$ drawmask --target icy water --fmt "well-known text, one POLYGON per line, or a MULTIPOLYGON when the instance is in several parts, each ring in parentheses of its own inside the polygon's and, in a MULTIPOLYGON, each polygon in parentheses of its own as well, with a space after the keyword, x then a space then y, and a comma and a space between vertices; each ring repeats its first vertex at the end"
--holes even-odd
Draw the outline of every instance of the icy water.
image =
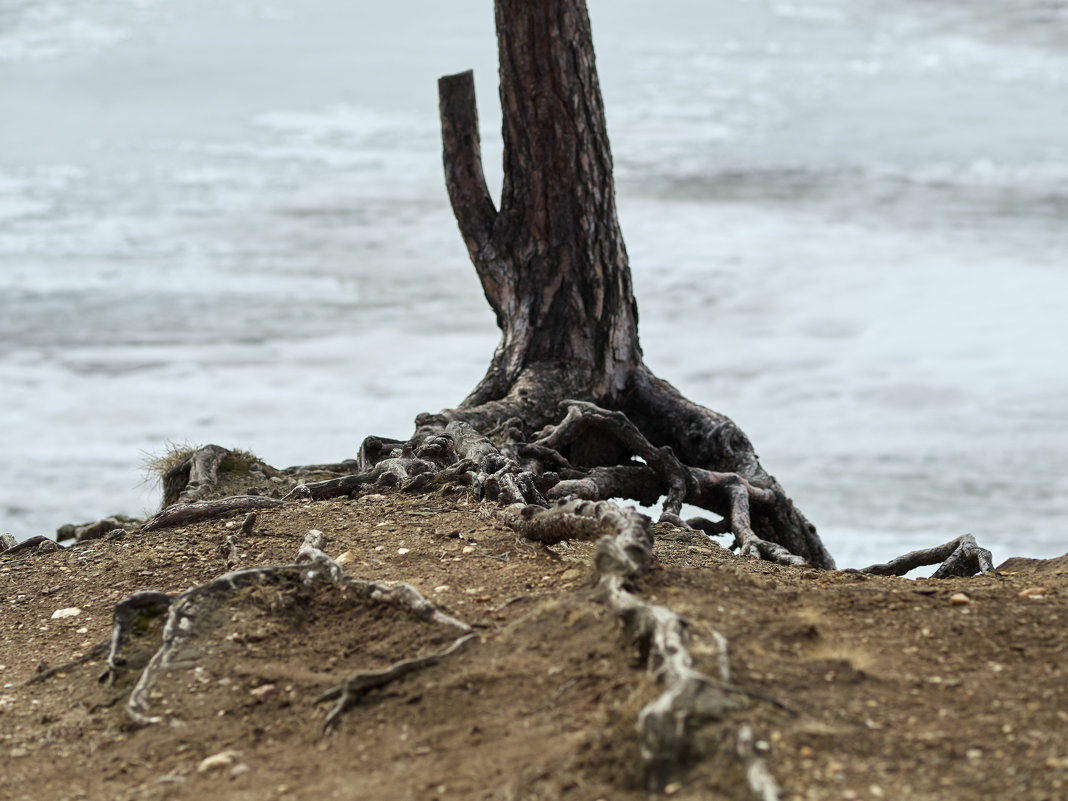
MULTIPOLYGON (((620 213, 632 263, 647 362, 692 398, 733 417, 755 441, 762 459, 816 524, 841 564, 857 566, 971 531, 1001 559, 1011 555, 1057 555, 1068 550, 1068 371, 1063 353, 1068 330, 1068 4, 1063 0, 833 0, 788 2, 591 0, 591 13, 616 165, 620 213)), ((24 537, 111 513, 146 511, 159 499, 139 464, 171 441, 246 447, 278 466, 351 457, 365 434, 408 435, 414 414, 456 404, 482 375, 498 336, 451 216, 440 171, 436 77, 475 67, 490 180, 499 186, 495 50, 489 0, 238 2, 138 0, 6 0, 0 7, 0 394, 0 529, 24 537)))

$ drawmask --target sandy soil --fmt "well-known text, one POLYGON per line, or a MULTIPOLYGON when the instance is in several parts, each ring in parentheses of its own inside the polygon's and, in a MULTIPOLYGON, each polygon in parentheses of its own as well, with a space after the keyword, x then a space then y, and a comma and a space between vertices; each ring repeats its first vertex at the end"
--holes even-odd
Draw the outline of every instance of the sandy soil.
MULTIPOLYGON (((296 504, 261 512, 253 533, 239 540, 239 567, 290 562, 309 528, 327 533, 327 549, 354 577, 413 584, 445 611, 475 627, 479 639, 438 665, 370 693, 325 737, 321 726, 330 706, 316 697, 354 673, 440 650, 454 640, 456 632, 327 586, 249 590, 199 625, 151 696, 158 726, 134 727, 123 709, 138 670, 160 635, 147 625, 127 653, 129 670, 112 686, 98 681, 107 659, 96 646, 110 637, 113 604, 139 589, 178 592, 227 571, 220 543, 237 530, 243 515, 123 539, 83 543, 58 552, 0 557, 0 799, 33 799, 561 799, 620 801, 645 798, 634 724, 640 707, 659 692, 653 676, 623 639, 617 619, 589 593, 591 545, 571 542, 548 549, 523 541, 479 506, 456 495, 392 495, 296 504)), ((754 695, 695 734, 691 769, 666 791, 678 799, 748 799, 733 742, 738 726, 748 721, 763 741, 767 763, 788 799, 1068 799, 1068 560, 1010 560, 999 576, 941 581, 880 578, 782 567, 745 559, 681 530, 658 526, 657 566, 637 589, 687 617, 698 662, 713 673, 713 629, 728 637, 734 682, 754 695)))

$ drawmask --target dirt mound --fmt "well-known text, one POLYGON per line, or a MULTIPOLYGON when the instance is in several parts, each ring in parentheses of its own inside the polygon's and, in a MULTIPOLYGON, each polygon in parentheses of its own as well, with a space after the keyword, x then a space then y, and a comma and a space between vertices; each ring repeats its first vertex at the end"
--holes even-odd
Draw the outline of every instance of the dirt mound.
MULTIPOLYGON (((627 644, 616 616, 590 591, 592 545, 533 546, 463 497, 395 494, 340 501, 302 502, 260 512, 251 534, 238 536, 243 516, 78 545, 53 553, 23 553, 0 560, 0 799, 143 798, 296 799, 362 797, 386 799, 645 799, 635 722, 642 707, 662 690, 639 652, 627 644), (326 582, 252 585, 201 614, 148 696, 157 725, 135 726, 124 710, 135 678, 160 641, 160 619, 146 614, 119 656, 126 661, 113 684, 102 682, 111 630, 113 604, 139 590, 176 593, 225 573, 235 544, 238 568, 291 562, 309 528, 326 532, 328 550, 355 579, 411 583, 445 612, 473 627, 478 638, 441 662, 368 692, 325 734, 322 725, 333 704, 317 700, 348 677, 447 648, 458 632, 326 582)), ((1055 564, 1006 563, 1001 576, 939 581, 872 577, 781 566, 736 557, 700 536, 658 525, 657 566, 635 590, 685 617, 698 668, 712 675, 718 658, 715 631, 726 635, 737 703, 694 735, 688 771, 666 790, 677 798, 748 798, 733 733, 746 720, 787 799, 1056 799, 1068 797, 1067 578, 1055 564)))

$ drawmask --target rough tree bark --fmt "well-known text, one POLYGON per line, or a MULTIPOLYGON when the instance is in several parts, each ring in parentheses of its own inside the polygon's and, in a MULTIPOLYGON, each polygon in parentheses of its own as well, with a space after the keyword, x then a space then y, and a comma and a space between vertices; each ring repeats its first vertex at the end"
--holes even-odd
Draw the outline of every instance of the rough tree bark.
MULTIPOLYGON (((360 454, 379 452, 363 469, 382 459, 410 456, 460 421, 491 440, 505 461, 490 460, 481 471, 507 502, 515 489, 527 503, 545 504, 545 498, 578 497, 590 500, 623 497, 650 503, 665 495, 662 520, 716 534, 731 533, 741 553, 784 563, 832 568, 836 565, 814 528, 761 465, 747 436, 727 417, 690 401, 644 366, 628 259, 616 212, 612 161, 585 0, 495 0, 503 123, 504 181, 499 209, 488 191, 482 165, 473 73, 442 77, 439 90, 446 183, 456 220, 503 336, 484 378, 458 408, 418 418, 416 434, 406 445, 390 450, 374 439, 360 454), (682 520, 678 515, 684 501, 710 511, 722 518, 682 520)), ((972 542, 948 549, 942 574, 988 571, 989 561, 972 542)))
POLYGON ((443 77, 439 83, 446 183, 460 230, 503 335, 485 377, 457 409, 419 418, 415 442, 443 430, 449 421, 463 420, 509 451, 526 457, 526 468, 536 475, 566 465, 567 486, 584 498, 630 497, 647 501, 665 494, 664 519, 675 523, 684 500, 720 515, 727 522, 689 521, 709 532, 734 532, 737 546, 750 555, 829 568, 835 565, 812 526, 760 464, 747 437, 729 418, 686 400, 675 388, 653 375, 643 363, 628 258, 616 212, 612 162, 588 16, 583 0, 498 0, 495 4, 500 61, 500 96, 503 109, 504 185, 499 209, 488 192, 482 168, 472 72, 443 77), (571 401, 568 415, 561 424, 562 402, 571 401))

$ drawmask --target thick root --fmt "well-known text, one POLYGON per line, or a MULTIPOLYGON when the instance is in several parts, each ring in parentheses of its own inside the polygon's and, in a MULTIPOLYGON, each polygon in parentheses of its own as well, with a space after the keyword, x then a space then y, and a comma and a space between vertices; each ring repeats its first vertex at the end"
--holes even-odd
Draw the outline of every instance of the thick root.
POLYGON ((995 573, 991 552, 979 546, 973 535, 968 534, 937 547, 911 552, 884 564, 873 565, 862 569, 858 572, 876 575, 901 576, 918 567, 939 564, 940 566, 931 577, 936 578, 946 578, 952 576, 967 577, 979 573, 986 575, 995 573))
MULTIPOLYGON (((470 636, 470 626, 442 612, 409 584, 389 585, 350 578, 339 565, 322 550, 324 535, 319 530, 310 530, 304 539, 293 564, 236 570, 174 596, 152 591, 136 593, 116 605, 107 671, 102 678, 111 684, 131 669, 141 669, 126 704, 126 713, 137 725, 154 725, 163 720, 152 713, 153 689, 188 639, 196 635, 197 627, 223 604, 256 587, 310 585, 321 582, 351 590, 358 598, 402 608, 420 620, 455 628, 462 633, 452 648, 434 656, 439 660, 459 649, 461 641, 470 636), (140 632, 152 629, 155 624, 160 626, 159 643, 144 665, 131 665, 124 655, 140 632)), ((341 687, 343 703, 330 714, 330 724, 377 681, 379 686, 414 670, 415 666, 396 667, 396 674, 382 675, 375 679, 355 677, 341 687)))
MULTIPOLYGON (((660 792, 679 775, 690 752, 689 742, 694 729, 702 723, 723 719, 736 705, 732 695, 753 695, 731 685, 726 638, 715 632, 712 637, 717 646, 716 677, 699 672, 687 645, 689 638, 685 622, 667 607, 646 602, 627 587, 647 571, 653 558, 653 539, 646 516, 607 502, 569 501, 547 510, 532 506, 510 506, 497 515, 523 535, 541 542, 557 542, 563 539, 597 539, 595 597, 617 612, 629 640, 636 645, 665 691, 641 709, 638 720, 640 745, 649 791, 660 792)), ((738 755, 745 763, 750 788, 763 800, 778 799, 778 786, 752 748, 752 732, 745 725, 738 731, 738 755)))
POLYGON ((274 508, 283 504, 282 500, 256 495, 245 495, 193 503, 178 503, 167 507, 140 526, 143 533, 180 525, 185 525, 228 515, 234 512, 274 508))
MULTIPOLYGON (((722 515, 729 523, 715 533, 733 532, 735 545, 743 554, 791 565, 812 564, 833 569, 834 563, 811 526, 799 513, 776 482, 761 471, 763 486, 737 472, 719 472, 684 465, 669 446, 655 447, 623 412, 605 410, 589 403, 566 400, 567 414, 560 424, 546 430, 535 443, 540 447, 558 452, 575 448, 577 444, 597 440, 602 454, 609 450, 604 443, 606 437, 616 444, 616 453, 644 462, 592 468, 587 475, 562 481, 549 492, 550 497, 576 496, 593 500, 624 496, 646 504, 652 496, 665 495, 661 521, 689 528, 690 524, 678 518, 682 503, 686 502, 722 515), (754 518, 759 524, 764 537, 754 530, 754 518)), ((709 532, 712 524, 700 527, 709 532)))

